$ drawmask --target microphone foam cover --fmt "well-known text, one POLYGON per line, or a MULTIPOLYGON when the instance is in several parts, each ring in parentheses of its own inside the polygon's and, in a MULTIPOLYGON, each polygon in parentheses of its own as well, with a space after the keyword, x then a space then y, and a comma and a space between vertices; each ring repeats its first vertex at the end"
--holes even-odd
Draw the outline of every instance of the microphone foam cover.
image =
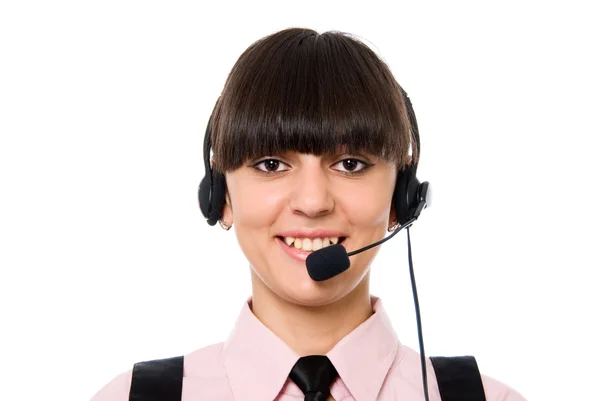
POLYGON ((312 252, 306 259, 306 264, 309 275, 314 281, 323 281, 333 277, 343 272, 349 268, 350 262, 346 249, 341 244, 337 244, 328 246, 317 251, 312 252))

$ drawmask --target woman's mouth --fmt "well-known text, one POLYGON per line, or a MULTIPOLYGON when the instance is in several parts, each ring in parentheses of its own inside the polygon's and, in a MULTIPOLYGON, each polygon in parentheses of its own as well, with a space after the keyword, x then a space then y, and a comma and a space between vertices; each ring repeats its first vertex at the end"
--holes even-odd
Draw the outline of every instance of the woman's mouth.
POLYGON ((302 261, 305 261, 309 254, 317 250, 336 244, 343 245, 347 237, 332 237, 316 238, 312 239, 308 238, 304 238, 286 237, 278 236, 277 240, 287 254, 295 259, 302 261))

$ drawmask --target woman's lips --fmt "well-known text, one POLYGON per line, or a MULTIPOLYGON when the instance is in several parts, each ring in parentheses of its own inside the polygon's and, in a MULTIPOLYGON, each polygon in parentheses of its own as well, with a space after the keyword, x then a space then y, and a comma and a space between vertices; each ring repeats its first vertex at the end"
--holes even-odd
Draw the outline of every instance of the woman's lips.
MULTIPOLYGON (((288 255, 294 259, 300 261, 304 262, 311 253, 317 251, 305 251, 297 249, 293 246, 289 246, 285 243, 281 237, 276 237, 276 239, 279 244, 288 255)), ((343 238, 339 244, 344 244, 346 238, 343 238)))

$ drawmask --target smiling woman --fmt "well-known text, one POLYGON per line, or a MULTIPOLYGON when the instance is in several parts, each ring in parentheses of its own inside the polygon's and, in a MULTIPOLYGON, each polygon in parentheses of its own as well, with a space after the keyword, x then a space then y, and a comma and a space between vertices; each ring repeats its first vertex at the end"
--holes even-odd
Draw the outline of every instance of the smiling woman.
MULTIPOLYGON (((404 216, 394 199, 399 187, 396 182, 418 167, 420 146, 412 108, 408 107, 406 95, 384 62, 367 46, 346 33, 332 31, 319 34, 311 29, 293 28, 274 33, 252 44, 236 61, 209 120, 204 145, 206 174, 200 188, 201 208, 210 225, 220 224, 226 231, 233 227, 240 247, 249 263, 252 290, 227 341, 202 348, 183 357, 137 365, 116 378, 97 394, 93 401, 180 399, 187 401, 210 399, 246 401, 339 400, 371 401, 401 399, 409 401, 442 399, 437 380, 432 380, 423 388, 419 353, 400 343, 379 297, 370 294, 370 267, 380 247, 374 247, 352 256, 350 267, 342 273, 321 282, 310 278, 305 261, 311 253, 336 244, 352 251, 381 240, 404 216)), ((471 396, 484 393, 488 400, 523 401, 522 397, 511 388, 487 376, 478 374, 476 365, 469 365, 470 378, 474 378, 471 396)), ((437 377, 431 361, 427 360, 427 375, 442 382, 448 377, 437 377)), ((448 392, 443 401, 453 401, 448 392)))

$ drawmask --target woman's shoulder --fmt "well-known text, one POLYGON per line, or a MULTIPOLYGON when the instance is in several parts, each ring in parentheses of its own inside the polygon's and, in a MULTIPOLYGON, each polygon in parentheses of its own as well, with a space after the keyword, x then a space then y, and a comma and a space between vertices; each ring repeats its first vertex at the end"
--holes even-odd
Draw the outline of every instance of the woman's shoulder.
MULTIPOLYGON (((196 350, 184 355, 184 377, 194 376, 198 377, 207 376, 213 376, 221 371, 222 363, 221 359, 223 343, 212 344, 196 350)), ((119 374, 103 386, 91 399, 91 401, 128 401, 132 378, 133 367, 119 374)))
MULTIPOLYGON (((412 387, 422 389, 421 362, 420 353, 406 345, 402 345, 398 351, 397 356, 393 364, 392 372, 392 376, 400 377, 412 387)), ((526 399, 515 389, 499 380, 480 372, 481 379, 487 401, 526 401, 526 399)), ((430 394, 434 392, 439 395, 439 389, 436 379, 435 370, 430 359, 426 358, 426 364, 428 379, 428 386, 430 394)))
POLYGON ((119 374, 103 386, 91 399, 91 401, 127 401, 129 397, 129 392, 131 384, 132 373, 132 369, 131 369, 119 374))
POLYGON ((526 401, 522 394, 510 386, 496 379, 481 373, 482 382, 486 396, 486 401, 526 401))

